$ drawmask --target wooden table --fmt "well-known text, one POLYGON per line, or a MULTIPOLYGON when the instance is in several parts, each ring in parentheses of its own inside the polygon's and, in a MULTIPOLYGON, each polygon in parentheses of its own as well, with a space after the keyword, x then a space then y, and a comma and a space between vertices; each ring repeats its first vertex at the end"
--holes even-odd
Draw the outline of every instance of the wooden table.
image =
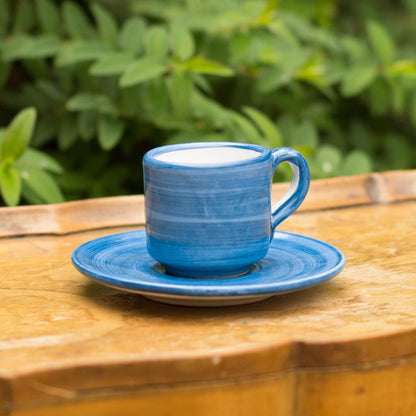
MULTIPOLYGON (((70 260, 71 253, 81 243, 106 234, 144 227, 143 196, 118 197, 66 203, 53 206, 37 206, 0 209, 0 415, 233 415, 410 416, 416 413, 416 170, 315 181, 302 209, 281 225, 279 229, 322 239, 340 248, 346 256, 346 267, 337 277, 316 287, 245 306, 217 308, 188 308, 158 304, 137 295, 122 292, 93 283, 74 269, 70 260)), ((287 185, 273 186, 274 200, 287 185)))

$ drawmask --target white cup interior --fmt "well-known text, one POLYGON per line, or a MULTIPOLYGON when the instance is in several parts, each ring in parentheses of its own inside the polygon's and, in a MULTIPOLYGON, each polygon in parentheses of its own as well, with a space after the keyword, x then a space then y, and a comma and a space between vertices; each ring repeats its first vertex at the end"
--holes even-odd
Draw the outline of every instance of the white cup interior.
POLYGON ((169 163, 183 165, 211 165, 236 162, 242 161, 258 157, 261 153, 255 150, 236 147, 230 147, 221 146, 217 147, 209 147, 186 149, 177 150, 169 152, 162 153, 156 156, 155 159, 169 163))

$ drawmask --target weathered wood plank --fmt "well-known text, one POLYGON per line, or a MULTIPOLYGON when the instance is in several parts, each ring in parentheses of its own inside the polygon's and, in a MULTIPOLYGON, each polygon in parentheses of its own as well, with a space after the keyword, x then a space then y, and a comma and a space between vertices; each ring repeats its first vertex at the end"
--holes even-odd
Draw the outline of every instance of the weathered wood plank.
MULTIPOLYGON (((144 212, 144 199, 142 195, 134 196, 112 197, 61 203, 63 204, 35 206, 26 206, 11 208, 0 208, 0 237, 48 234, 61 235, 95 229, 144 225, 145 221, 144 212)), ((416 171, 397 171, 393 172, 378 173, 313 181, 307 196, 299 211, 320 210, 341 207, 403 201, 416 198, 416 171)), ((273 184, 272 195, 274 201, 278 200, 288 188, 288 184, 273 184)))

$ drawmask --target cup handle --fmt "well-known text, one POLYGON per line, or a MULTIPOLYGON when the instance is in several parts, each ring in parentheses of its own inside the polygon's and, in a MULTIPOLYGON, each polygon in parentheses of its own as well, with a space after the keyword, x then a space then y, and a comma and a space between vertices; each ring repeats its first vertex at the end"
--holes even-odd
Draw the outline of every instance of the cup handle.
POLYGON ((308 191, 310 182, 310 174, 308 165, 305 159, 300 153, 293 149, 284 147, 273 149, 272 153, 273 161, 272 168, 272 172, 274 172, 277 166, 283 162, 288 162, 291 167, 293 176, 291 184, 288 190, 282 199, 272 206, 271 221, 271 238, 273 238, 273 234, 276 227, 279 224, 292 214, 297 209, 304 199, 308 191))

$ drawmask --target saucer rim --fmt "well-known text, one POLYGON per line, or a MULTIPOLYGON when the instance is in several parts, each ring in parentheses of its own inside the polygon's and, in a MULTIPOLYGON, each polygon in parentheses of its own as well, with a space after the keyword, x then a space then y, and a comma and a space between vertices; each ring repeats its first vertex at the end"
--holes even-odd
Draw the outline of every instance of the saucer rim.
MULTIPOLYGON (((236 285, 220 286, 212 283, 222 281, 236 282, 238 278, 223 278, 215 279, 193 278, 163 275, 164 280, 168 280, 168 284, 150 282, 142 277, 136 282, 127 281, 119 276, 112 276, 108 273, 99 273, 90 270, 79 261, 79 254, 89 245, 105 240, 109 240, 127 235, 138 234, 141 238, 145 238, 145 230, 134 230, 111 234, 91 240, 79 246, 72 252, 71 259, 73 264, 77 270, 87 277, 103 285, 132 293, 136 293, 145 296, 184 298, 190 298, 203 300, 232 299, 244 297, 248 298, 272 296, 304 289, 317 285, 334 277, 344 268, 346 260, 344 254, 336 247, 326 242, 307 236, 288 232, 276 231, 270 247, 282 240, 289 239, 299 246, 303 246, 297 240, 309 242, 320 245, 334 254, 336 254, 337 260, 331 268, 325 269, 319 273, 309 274, 305 277, 300 279, 290 279, 284 282, 274 282, 270 284, 265 284, 260 282, 248 285, 245 280, 241 286, 236 285), (209 284, 204 287, 201 283, 209 284)), ((148 258, 143 260, 143 265, 150 260, 155 266, 159 263, 151 258, 146 250, 148 258)), ((145 271, 139 271, 141 276, 150 274, 145 271)), ((152 276, 158 276, 156 270, 152 276)), ((259 281, 258 276, 252 281, 259 281)), ((244 278, 250 277, 250 272, 244 278)))

